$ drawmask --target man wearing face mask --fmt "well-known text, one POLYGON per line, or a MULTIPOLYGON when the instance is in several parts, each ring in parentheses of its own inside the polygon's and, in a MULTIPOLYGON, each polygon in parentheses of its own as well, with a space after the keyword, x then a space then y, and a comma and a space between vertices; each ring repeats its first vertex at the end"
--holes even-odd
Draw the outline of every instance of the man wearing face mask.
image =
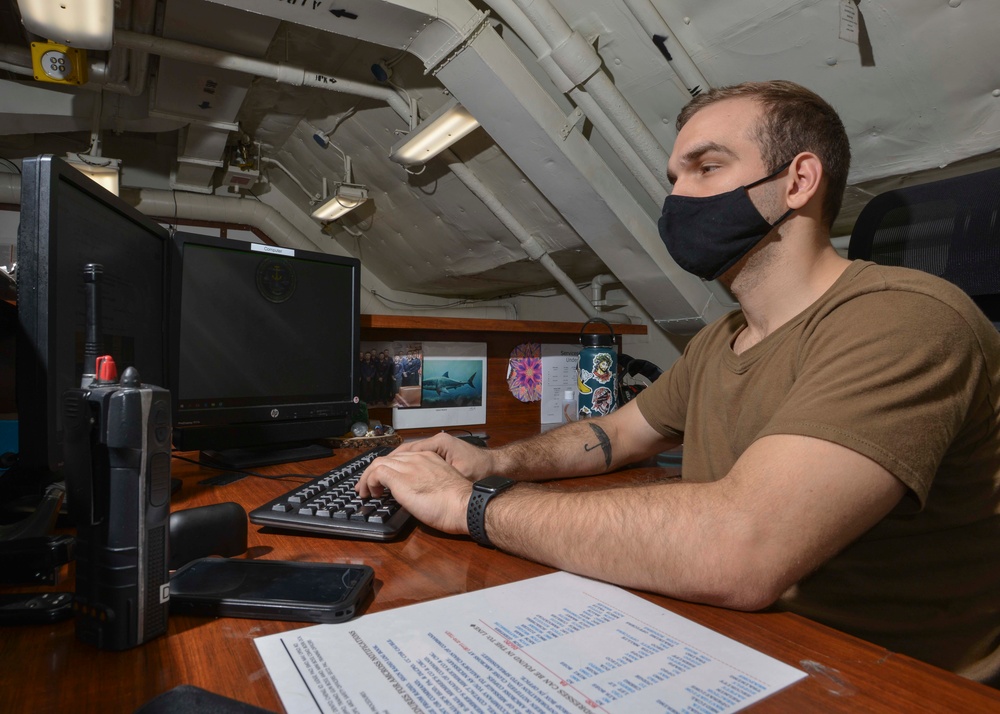
POLYGON ((849 141, 836 111, 814 93, 787 81, 718 88, 696 98, 682 111, 667 173, 675 189, 664 203, 659 232, 675 261, 698 276, 727 282, 742 307, 696 334, 680 358, 655 384, 610 416, 578 422, 495 450, 478 449, 444 434, 404 446, 370 466, 358 487, 363 496, 386 488, 417 517, 432 526, 568 571, 662 594, 736 609, 787 608, 887 647, 994 685, 1000 683, 1000 343, 996 329, 958 288, 925 273, 841 258, 830 244, 830 228, 839 210, 850 161, 849 141), (683 478, 678 482, 579 492, 551 491, 525 482, 610 471, 684 443, 683 478))

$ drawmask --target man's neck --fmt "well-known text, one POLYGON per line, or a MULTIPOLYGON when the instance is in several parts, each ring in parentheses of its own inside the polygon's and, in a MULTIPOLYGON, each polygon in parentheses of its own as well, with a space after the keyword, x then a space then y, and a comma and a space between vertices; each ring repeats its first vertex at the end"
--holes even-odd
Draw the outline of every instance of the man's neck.
POLYGON ((738 298, 748 326, 736 338, 733 348, 737 355, 753 346, 803 311, 818 299, 834 284, 851 262, 840 257, 828 241, 819 243, 822 247, 806 250, 784 252, 779 260, 770 261, 756 269, 749 264, 735 280, 732 289, 738 298), (743 274, 749 268, 750 274, 743 274))

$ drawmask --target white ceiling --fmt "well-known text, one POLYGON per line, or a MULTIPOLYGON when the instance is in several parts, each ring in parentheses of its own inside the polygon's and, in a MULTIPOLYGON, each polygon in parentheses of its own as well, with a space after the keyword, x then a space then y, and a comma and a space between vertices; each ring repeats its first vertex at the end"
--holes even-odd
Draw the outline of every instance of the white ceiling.
MULTIPOLYGON (((391 64, 393 89, 416 102, 424 118, 454 94, 484 125, 452 148, 457 159, 574 282, 585 283, 598 274, 613 272, 653 318, 711 317, 720 307, 700 284, 674 267, 654 236, 660 196, 634 177, 591 120, 573 124, 575 101, 557 89, 537 60, 517 7, 545 3, 451 0, 300 0, 165 0, 155 34, 332 77, 377 86, 369 67, 381 60, 391 64), (450 18, 479 16, 489 18, 463 45, 449 46, 450 18), (567 139, 558 138, 558 122, 570 127, 567 139), (355 14, 357 19, 338 17, 332 9, 355 14)), ((435 159, 417 176, 388 160, 389 149, 410 126, 384 102, 163 57, 150 63, 155 73, 141 97, 82 89, 62 90, 7 73, 0 91, 12 100, 0 107, 0 154, 8 158, 78 149, 90 126, 96 96, 101 96, 106 153, 122 147, 126 183, 161 188, 191 165, 176 157, 204 149, 225 163, 238 133, 225 128, 229 122, 261 145, 263 155, 282 164, 310 193, 344 177, 343 151, 352 158, 354 181, 368 185, 373 202, 325 228, 318 247, 361 256, 367 268, 390 288, 436 296, 485 296, 532 290, 557 284, 549 271, 530 258, 513 231, 474 193, 446 159, 435 159), (212 129, 198 123, 206 86, 212 86, 212 129), (311 137, 335 128, 325 150, 311 137), (177 138, 176 129, 193 121, 194 128, 177 138)), ((671 31, 667 49, 684 50, 709 85, 776 78, 798 81, 826 97, 843 115, 854 153, 848 196, 835 232, 847 236, 860 209, 874 193, 907 182, 1000 165, 1000 48, 995 39, 1000 7, 984 0, 761 0, 654 0, 647 2, 671 31), (858 43, 845 38, 842 12, 860 9, 862 29, 858 43)), ((690 95, 630 9, 644 3, 622 0, 550 0, 567 24, 597 49, 603 70, 656 145, 654 152, 670 153, 675 116, 690 95)), ((271 163, 253 193, 266 202, 273 186, 306 214, 312 210, 307 194, 271 163)), ((8 49, 19 41, 8 28, 3 34, 8 49)), ((216 185, 222 172, 208 169, 216 185)))

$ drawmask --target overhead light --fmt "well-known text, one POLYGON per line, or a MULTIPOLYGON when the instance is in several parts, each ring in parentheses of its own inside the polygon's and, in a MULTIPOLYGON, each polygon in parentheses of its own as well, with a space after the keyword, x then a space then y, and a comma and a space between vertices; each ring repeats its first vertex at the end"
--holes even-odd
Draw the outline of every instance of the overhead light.
POLYGON ((69 152, 66 156, 66 162, 117 196, 119 193, 119 173, 121 161, 113 158, 74 153, 69 152))
POLYGON ((404 166, 410 166, 423 164, 477 128, 480 124, 463 106, 454 99, 432 115, 405 138, 393 146, 389 159, 404 166))
POLYGON ((36 80, 61 84, 76 85, 86 84, 89 79, 89 70, 86 50, 71 47, 63 44, 47 41, 47 42, 30 42, 31 50, 33 75, 36 80))
POLYGON ((52 41, 80 49, 107 50, 112 48, 114 13, 115 0, 17 0, 23 24, 29 32, 52 41))
POLYGON ((332 221, 337 219, 366 202, 368 198, 368 190, 366 186, 355 184, 344 184, 336 184, 332 197, 312 212, 312 217, 322 221, 332 221))

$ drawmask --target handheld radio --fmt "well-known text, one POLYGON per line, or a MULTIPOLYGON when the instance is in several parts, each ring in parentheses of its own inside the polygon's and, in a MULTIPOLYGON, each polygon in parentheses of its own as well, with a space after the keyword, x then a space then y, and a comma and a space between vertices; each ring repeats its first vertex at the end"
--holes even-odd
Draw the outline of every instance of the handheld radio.
MULTIPOLYGON (((171 424, 169 391, 142 383, 135 367, 127 367, 118 381, 113 359, 106 355, 95 358, 94 377, 88 386, 67 390, 63 396, 65 473, 69 511, 77 526, 75 611, 77 638, 101 649, 125 650, 166 632, 169 601, 168 530, 170 499, 170 456, 171 424)), ((88 321, 93 319, 95 311, 88 310, 88 321)))

